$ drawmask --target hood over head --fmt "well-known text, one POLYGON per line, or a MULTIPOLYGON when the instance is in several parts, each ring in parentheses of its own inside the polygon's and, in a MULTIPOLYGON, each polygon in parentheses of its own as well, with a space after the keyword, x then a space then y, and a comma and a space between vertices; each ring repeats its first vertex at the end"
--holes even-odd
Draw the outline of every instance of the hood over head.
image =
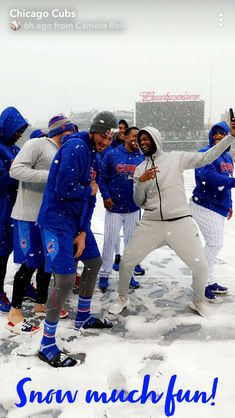
POLYGON ((0 142, 10 143, 10 141, 13 137, 18 131, 24 132, 28 126, 28 124, 19 111, 14 107, 7 107, 2 113, 0 117, 0 142))
POLYGON ((90 146, 88 147, 92 147, 92 141, 90 139, 89 133, 85 131, 80 131, 82 132, 77 132, 70 134, 64 135, 61 139, 61 143, 62 145, 68 141, 68 140, 73 139, 82 139, 90 146))
POLYGON ((216 131, 225 131, 226 133, 226 135, 228 135, 230 131, 230 129, 228 125, 225 121, 221 121, 223 122, 219 122, 214 125, 213 126, 210 131, 209 134, 209 143, 210 149, 214 144, 213 139, 213 135, 214 135, 216 131), (218 129, 218 130, 216 129, 217 127, 218 129))
POLYGON ((140 136, 144 133, 145 133, 149 134, 154 143, 156 147, 156 152, 155 152, 151 155, 158 156, 162 153, 162 138, 160 132, 156 128, 149 126, 148 126, 139 130, 137 138, 137 140, 140 148, 140 136))
POLYGON ((126 120, 124 119, 120 119, 118 123, 119 125, 122 124, 124 125, 127 130, 129 126, 126 120))

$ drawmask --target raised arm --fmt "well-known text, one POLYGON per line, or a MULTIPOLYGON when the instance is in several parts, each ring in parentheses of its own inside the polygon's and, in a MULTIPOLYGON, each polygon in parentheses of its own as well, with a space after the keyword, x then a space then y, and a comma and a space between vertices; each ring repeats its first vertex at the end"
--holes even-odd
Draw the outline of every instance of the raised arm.
POLYGON ((235 128, 233 131, 234 133, 230 135, 227 136, 207 151, 203 153, 195 152, 184 152, 183 151, 181 160, 180 165, 181 170, 194 169, 211 163, 215 160, 230 146, 234 143, 235 143, 235 128))

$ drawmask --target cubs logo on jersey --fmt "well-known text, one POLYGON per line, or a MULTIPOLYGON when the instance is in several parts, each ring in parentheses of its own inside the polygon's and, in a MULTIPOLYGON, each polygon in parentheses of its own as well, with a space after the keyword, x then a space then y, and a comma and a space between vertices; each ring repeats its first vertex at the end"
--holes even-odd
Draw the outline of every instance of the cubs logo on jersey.
POLYGON ((27 240, 24 238, 22 238, 20 242, 20 247, 23 249, 27 248, 27 240))
POLYGON ((232 176, 233 174, 233 164, 231 163, 225 162, 221 162, 220 167, 222 172, 229 172, 229 175, 232 176))
POLYGON ((135 169, 136 169, 136 165, 126 164, 120 164, 120 163, 116 165, 116 171, 119 173, 125 173, 129 174, 134 173, 135 169))
POLYGON ((55 252, 55 243, 54 241, 50 241, 49 243, 48 241, 47 248, 48 253, 52 254, 53 253, 55 252))

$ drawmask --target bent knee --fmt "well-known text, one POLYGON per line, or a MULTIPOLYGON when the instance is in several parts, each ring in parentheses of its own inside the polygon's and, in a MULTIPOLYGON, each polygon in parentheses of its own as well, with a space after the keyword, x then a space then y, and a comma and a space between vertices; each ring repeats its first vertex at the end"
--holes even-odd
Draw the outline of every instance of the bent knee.
POLYGON ((83 260, 84 268, 87 270, 92 270, 96 271, 100 269, 103 262, 102 257, 100 256, 97 257, 89 260, 83 260))

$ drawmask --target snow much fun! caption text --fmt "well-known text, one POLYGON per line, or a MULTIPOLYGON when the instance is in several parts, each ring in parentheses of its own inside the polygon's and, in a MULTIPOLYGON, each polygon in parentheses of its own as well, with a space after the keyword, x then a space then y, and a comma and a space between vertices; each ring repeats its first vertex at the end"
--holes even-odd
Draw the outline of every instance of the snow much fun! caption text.
MULTIPOLYGON (((148 401, 154 404, 163 403, 164 411, 166 417, 170 417, 175 414, 177 404, 186 403, 193 403, 208 404, 208 406, 214 406, 218 383, 218 377, 214 378, 210 394, 205 391, 186 389, 177 389, 176 386, 177 375, 172 375, 169 381, 168 386, 165 392, 158 392, 149 389, 150 381, 150 375, 146 374, 143 379, 142 388, 140 389, 134 389, 130 391, 113 389, 110 393, 105 392, 99 392, 96 390, 86 390, 85 399, 80 401, 84 401, 88 404, 97 403, 101 403, 105 404, 112 403, 118 403, 144 404, 148 401)), ((69 391, 64 391, 61 389, 51 389, 44 393, 32 389, 32 379, 29 377, 25 377, 19 381, 16 387, 16 391, 19 399, 16 404, 17 408, 22 408, 31 403, 46 404, 56 403, 57 404, 67 403, 72 404, 76 402, 79 402, 79 390, 69 391)))

